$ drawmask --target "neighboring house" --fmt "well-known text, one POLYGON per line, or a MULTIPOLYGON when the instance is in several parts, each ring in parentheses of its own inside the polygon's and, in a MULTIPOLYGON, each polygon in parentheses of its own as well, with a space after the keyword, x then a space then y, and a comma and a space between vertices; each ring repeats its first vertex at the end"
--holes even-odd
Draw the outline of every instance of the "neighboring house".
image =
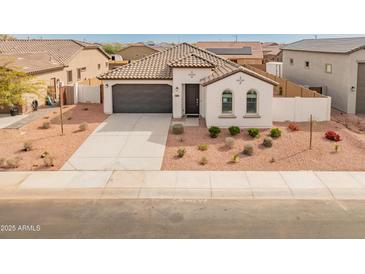
POLYGON ((264 63, 273 62, 282 62, 282 52, 281 47, 285 46, 284 44, 280 44, 273 42, 264 42, 262 44, 264 59, 264 63))
POLYGON ((215 126, 228 127, 233 125, 243 127, 255 127, 266 128, 272 126, 273 88, 276 82, 213 53, 204 49, 185 43, 183 43, 169 49, 146 57, 108 72, 98 77, 104 82, 104 113, 172 113, 173 118, 181 118, 185 116, 199 116, 204 117, 208 126, 215 126))
POLYGON ((26 72, 37 77, 37 79, 42 80, 49 88, 49 92, 56 100, 58 97, 57 84, 60 80, 65 85, 72 85, 77 82, 95 78, 102 73, 108 72, 108 65, 109 55, 104 52, 101 47, 95 44, 73 40, 32 40, 16 40, 0 41, 0 62, 4 63, 11 61, 11 66, 16 69, 26 72))
POLYGON ((138 43, 134 44, 131 44, 123 48, 117 52, 115 53, 117 54, 121 56, 122 56, 123 60, 130 62, 136 60, 143 58, 154 53, 161 52, 162 48, 154 46, 147 45, 142 43, 138 43))
POLYGON ((242 42, 238 41, 236 42, 197 42, 195 45, 198 47, 203 48, 232 61, 233 62, 241 65, 245 64, 256 65, 263 65, 263 51, 262 46, 260 42, 242 42))
POLYGON ((329 95, 332 99, 332 106, 340 110, 349 113, 365 113, 365 37, 359 38, 310 39, 302 40, 283 47, 283 77, 287 79, 320 91, 324 94, 329 95))

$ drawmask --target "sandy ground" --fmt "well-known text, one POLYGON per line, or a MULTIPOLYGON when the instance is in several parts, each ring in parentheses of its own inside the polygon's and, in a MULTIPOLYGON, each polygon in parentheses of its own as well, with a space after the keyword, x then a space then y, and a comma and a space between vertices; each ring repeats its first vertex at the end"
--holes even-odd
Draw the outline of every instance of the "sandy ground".
POLYGON ((313 131, 313 145, 311 150, 309 150, 309 123, 299 123, 300 131, 292 132, 287 129, 288 123, 275 123, 273 127, 279 127, 282 131, 282 136, 273 140, 273 147, 269 148, 265 148, 261 144, 265 136, 268 134, 269 130, 260 130, 260 137, 254 139, 248 135, 246 130, 242 131, 240 135, 235 136, 235 145, 233 149, 227 149, 224 144, 225 138, 230 136, 228 130, 223 129, 218 138, 214 139, 209 137, 207 128, 202 126, 198 127, 186 127, 184 134, 180 136, 169 133, 162 168, 164 170, 350 170, 365 171, 365 140, 362 135, 349 130, 343 125, 333 121, 328 122, 314 123, 313 131), (248 156, 240 154, 240 163, 231 163, 232 155, 242 152, 245 144, 254 144, 254 156, 248 156), (343 140, 337 143, 328 140, 324 138, 324 133, 328 130, 334 130, 339 133, 343 140), (181 147, 186 148, 186 155, 182 158, 176 158, 177 151, 181 147), (200 151, 196 148, 198 144, 209 144, 208 151, 200 151), (203 156, 208 159, 208 163, 204 166, 198 163, 203 156), (334 149, 335 143, 340 145, 339 152, 336 153, 334 149))
POLYGON ((1 171, 28 170, 59 170, 63 165, 97 126, 109 116, 102 112, 102 105, 96 104, 83 104, 81 105, 64 106, 64 135, 61 136, 59 117, 59 108, 53 108, 45 115, 41 118, 19 129, 0 129, 0 158, 7 159, 17 157, 21 158, 19 167, 16 169, 0 169, 1 171), (55 157, 53 167, 45 167, 43 159, 39 156, 46 151, 55 157), (27 152, 23 151, 23 143, 29 141, 33 144, 33 149, 27 152), (88 129, 85 131, 79 131, 79 125, 84 122, 88 122, 88 129), (41 129, 42 126, 45 121, 50 121, 51 125, 50 129, 41 129), (83 109, 88 108, 88 110, 83 109))

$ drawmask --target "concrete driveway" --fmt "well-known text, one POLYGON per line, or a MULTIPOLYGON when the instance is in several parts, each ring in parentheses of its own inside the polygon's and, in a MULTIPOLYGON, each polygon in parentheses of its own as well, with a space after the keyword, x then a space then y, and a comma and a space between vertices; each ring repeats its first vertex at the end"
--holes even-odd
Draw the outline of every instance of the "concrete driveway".
POLYGON ((113 114, 101 124, 95 130, 63 166, 61 170, 160 170, 162 163, 171 118, 171 114, 113 114))

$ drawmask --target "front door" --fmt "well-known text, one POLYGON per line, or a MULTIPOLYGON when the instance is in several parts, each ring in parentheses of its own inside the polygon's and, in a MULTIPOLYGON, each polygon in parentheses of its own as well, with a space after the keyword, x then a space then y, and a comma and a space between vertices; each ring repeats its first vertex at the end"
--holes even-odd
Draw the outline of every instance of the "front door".
POLYGON ((186 84, 185 87, 185 113, 188 115, 199 115, 199 84, 186 84))

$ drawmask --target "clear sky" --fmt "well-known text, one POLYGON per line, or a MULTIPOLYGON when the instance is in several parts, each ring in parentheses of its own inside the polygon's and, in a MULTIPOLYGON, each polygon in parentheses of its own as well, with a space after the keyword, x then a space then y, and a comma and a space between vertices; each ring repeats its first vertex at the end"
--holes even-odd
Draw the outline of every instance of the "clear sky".
MULTIPOLYGON (((307 38, 315 38, 315 34, 240 34, 165 34, 14 34, 18 38, 26 38, 61 39, 73 39, 92 42, 122 42, 122 43, 151 41, 158 42, 176 42, 174 43, 185 42, 210 41, 232 41, 236 39, 240 41, 251 41, 272 42, 288 43, 307 38)), ((318 39, 319 38, 344 37, 365 36, 365 34, 348 34, 344 35, 338 34, 317 34, 318 39)))

